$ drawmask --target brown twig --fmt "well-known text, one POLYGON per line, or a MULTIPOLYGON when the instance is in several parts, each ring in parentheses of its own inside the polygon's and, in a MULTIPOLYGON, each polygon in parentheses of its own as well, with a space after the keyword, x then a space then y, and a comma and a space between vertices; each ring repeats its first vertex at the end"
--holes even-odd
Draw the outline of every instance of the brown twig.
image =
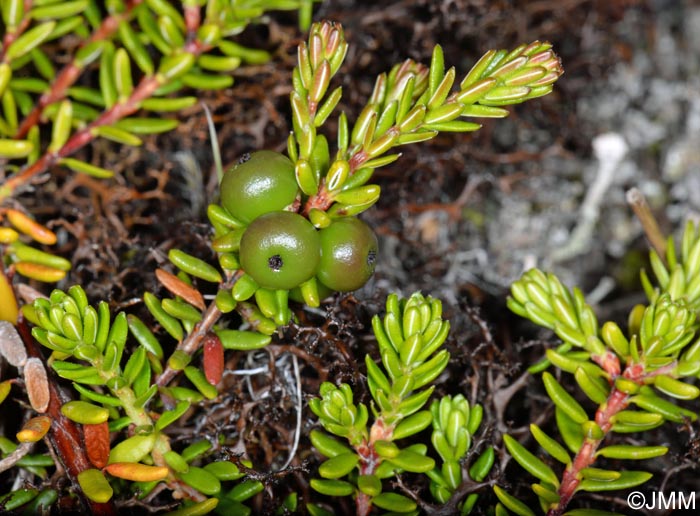
POLYGON ((313 367, 319 376, 319 383, 327 380, 328 373, 322 360, 312 355, 295 345, 283 344, 269 344, 265 349, 269 350, 276 357, 284 353, 290 353, 297 356, 302 360, 313 366, 313 367))
POLYGON ((35 443, 31 442, 24 442, 19 444, 16 449, 1 460, 0 461, 0 473, 4 472, 12 467, 31 451, 35 443))
MULTIPOLYGON (((204 338, 221 316, 222 312, 217 308, 216 303, 212 302, 207 309, 203 316, 202 320, 198 323, 190 334, 178 344, 176 350, 182 351, 191 356, 197 351, 202 344, 204 338)), ((161 375, 156 379, 156 384, 160 387, 166 386, 180 371, 174 369, 168 365, 161 375)))
MULTIPOLYGON (((178 345, 176 349, 192 356, 201 346, 205 337, 211 330, 222 315, 215 302, 211 302, 204 314, 201 321, 196 325, 192 332, 187 335, 178 345)), ((161 375, 156 379, 156 384, 161 387, 166 386, 180 371, 172 368, 168 365, 161 375)), ((220 285, 219 289, 229 289, 242 274, 242 270, 237 273, 233 275, 226 281, 220 285)))
MULTIPOLYGON (((429 504, 416 497, 412 497, 419 504, 425 513, 434 516, 449 516, 460 513, 459 505, 464 500, 466 496, 479 491, 485 488, 493 485, 496 481, 476 482, 468 478, 462 482, 453 493, 449 500, 442 505, 429 504)), ((410 492, 404 489, 404 492, 408 493, 410 492)))
POLYGON ((626 191, 626 198, 628 203, 641 223, 647 238, 661 259, 666 262, 666 239, 659 227, 657 222, 649 206, 643 193, 638 188, 634 187, 626 191))

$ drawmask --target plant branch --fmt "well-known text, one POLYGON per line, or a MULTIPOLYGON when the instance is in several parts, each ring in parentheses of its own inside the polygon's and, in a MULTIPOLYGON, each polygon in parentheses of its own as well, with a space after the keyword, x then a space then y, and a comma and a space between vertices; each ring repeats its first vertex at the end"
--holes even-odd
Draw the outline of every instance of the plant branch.
MULTIPOLYGON (((215 302, 212 302, 205 312, 202 319, 195 327, 178 345, 175 350, 182 351, 191 356, 197 351, 202 344, 204 338, 211 330, 223 313, 217 307, 215 302)), ((176 376, 181 372, 168 365, 155 382, 160 387, 164 387, 176 376)))
MULTIPOLYGON (((46 366, 45 360, 39 346, 34 339, 25 320, 20 317, 17 328, 26 347, 28 355, 40 359, 49 374, 47 374, 50 397, 47 414, 53 420, 48 436, 50 442, 76 490, 82 494, 77 479, 78 474, 92 467, 85 452, 81 430, 77 425, 63 415, 60 409, 63 404, 69 400, 55 381, 50 368, 46 366)), ((112 502, 96 503, 83 496, 84 502, 90 513, 101 516, 110 516, 116 514, 116 510, 112 502)))
MULTIPOLYGON (((5 62, 6 52, 7 50, 23 33, 29 25, 31 18, 28 16, 24 16, 20 24, 13 31, 7 30, 3 38, 2 45, 0 49, 0 63, 5 62)), ((32 8, 33 0, 24 0, 24 12, 27 13, 32 8)))
MULTIPOLYGON (((62 148, 55 152, 47 152, 32 164, 26 166, 19 172, 6 181, 0 188, 0 201, 12 194, 16 188, 28 182, 34 177, 44 172, 54 165, 62 158, 70 156, 94 140, 97 136, 94 131, 97 127, 108 126, 132 114, 138 110, 142 101, 152 96, 158 88, 164 84, 166 79, 157 74, 143 77, 138 85, 127 99, 116 104, 106 111, 98 118, 73 135, 62 148)), ((196 56, 210 48, 210 46, 197 41, 187 45, 188 51, 196 56)))
MULTIPOLYGON (((631 395, 621 391, 614 386, 614 379, 612 377, 613 387, 606 401, 598 407, 595 417, 595 422, 600 428, 603 433, 602 437, 598 439, 586 438, 571 464, 565 469, 558 492, 561 500, 547 512, 547 516, 561 516, 565 511, 582 479, 581 471, 591 466, 596 461, 596 452, 613 428, 613 418, 620 412, 626 409, 630 402, 631 395)), ((668 373, 675 365, 675 362, 662 368, 647 373, 641 364, 629 364, 621 375, 641 386, 645 384, 645 379, 660 374, 668 373)))
POLYGON ((58 162, 61 158, 68 157, 94 140, 97 136, 94 130, 99 127, 112 124, 138 110, 142 101, 152 95, 162 82, 157 75, 151 75, 143 78, 128 99, 115 105, 104 113, 98 118, 76 133, 58 151, 45 153, 35 162, 25 167, 18 173, 9 178, 0 189, 0 201, 13 193, 16 188, 28 182, 34 177, 46 171, 58 162))
POLYGON ((12 467, 31 451, 35 443, 31 442, 24 442, 19 444, 15 450, 0 461, 0 473, 6 471, 12 467))
MULTIPOLYGON (((156 90, 167 82, 169 79, 157 73, 156 74, 144 76, 128 98, 121 102, 117 103, 84 128, 73 135, 59 151, 45 153, 36 161, 26 166, 0 186, 0 201, 11 195, 16 188, 27 183, 34 177, 46 171, 60 160, 73 154, 91 142, 96 138, 95 129, 104 126, 108 126, 136 112, 140 107, 142 101, 153 96, 156 90)), ((213 47, 196 39, 186 43, 183 49, 185 53, 189 53, 196 57, 213 47)), ((76 70, 68 70, 64 79, 67 88, 75 78, 76 70)), ((117 23, 116 19, 111 23, 117 23)))
MULTIPOLYGON (((23 139, 28 133, 31 127, 37 125, 46 107, 51 104, 65 98, 67 89, 73 85, 83 71, 83 67, 79 66, 74 58, 71 62, 65 65, 56 76, 48 90, 42 94, 32 110, 20 124, 14 137, 16 139, 23 139)), ((107 16, 84 44, 83 48, 87 44, 108 39, 116 32, 121 21, 129 19, 135 7, 141 4, 143 0, 130 0, 126 2, 124 12, 107 16)))
MULTIPOLYGON (((186 336, 178 345, 176 349, 192 356, 201 346, 205 337, 212 329, 222 315, 222 313, 218 308, 215 301, 212 301, 204 313, 201 321, 195 325, 193 331, 186 336)), ((174 369, 168 365, 155 382, 160 387, 166 386, 180 371, 174 369)), ((227 289, 231 287, 243 273, 239 270, 236 274, 231 274, 225 282, 220 285, 219 289, 227 289)))

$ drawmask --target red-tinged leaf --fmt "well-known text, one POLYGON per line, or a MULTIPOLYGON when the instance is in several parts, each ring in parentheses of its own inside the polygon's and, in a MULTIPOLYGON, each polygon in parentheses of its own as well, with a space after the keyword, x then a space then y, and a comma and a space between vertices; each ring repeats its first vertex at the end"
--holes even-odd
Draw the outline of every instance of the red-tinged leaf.
POLYGON ((160 268, 155 270, 156 276, 163 286, 173 294, 182 298, 189 303, 201 310, 205 310, 206 306, 202 295, 199 291, 186 283, 176 276, 160 268))
POLYGON ((203 351, 203 367, 206 379, 211 385, 217 385, 222 379, 224 367, 224 349, 220 339, 214 334, 209 334, 204 338, 203 351))
POLYGON ((83 426, 85 444, 87 455, 90 461, 96 468, 100 469, 106 466, 108 462, 110 449, 109 429, 107 421, 99 424, 87 424, 83 426))

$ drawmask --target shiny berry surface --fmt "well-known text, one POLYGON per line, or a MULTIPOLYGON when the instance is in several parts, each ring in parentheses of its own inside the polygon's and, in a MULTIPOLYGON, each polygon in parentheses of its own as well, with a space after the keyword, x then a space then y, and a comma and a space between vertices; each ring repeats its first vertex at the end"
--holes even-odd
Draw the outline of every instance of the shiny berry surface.
POLYGON ((243 234, 239 249, 241 266, 260 286, 272 289, 292 289, 315 275, 320 258, 320 235, 307 219, 295 213, 283 211, 276 211, 258 217, 251 223, 243 234))
POLYGON ((220 184, 220 202, 235 218, 245 223, 251 222, 259 216, 266 213, 283 209, 294 202, 299 191, 294 172, 294 165, 288 158, 277 152, 264 150, 252 153, 249 158, 226 171, 220 184))
POLYGON ((369 279, 374 271, 378 246, 378 242, 376 236, 370 227, 359 219, 349 217, 334 221, 331 225, 319 232, 321 243, 321 258, 316 277, 326 286, 337 291, 351 291, 362 287, 369 279))

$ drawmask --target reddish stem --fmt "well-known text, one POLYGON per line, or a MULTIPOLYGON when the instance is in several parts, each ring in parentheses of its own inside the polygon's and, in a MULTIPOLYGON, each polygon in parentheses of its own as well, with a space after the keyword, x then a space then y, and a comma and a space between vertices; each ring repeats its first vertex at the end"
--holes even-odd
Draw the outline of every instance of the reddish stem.
MULTIPOLYGON (((67 89, 71 87, 79 77, 83 70, 73 60, 62 68, 55 78, 49 90, 43 93, 32 110, 21 123, 14 137, 16 139, 22 139, 27 135, 30 128, 38 124, 41 116, 48 105, 65 98, 67 89)), ((121 21, 129 18, 133 8, 140 4, 144 0, 130 0, 126 3, 125 12, 106 17, 85 44, 108 39, 116 32, 121 21)))
POLYGON ((184 8, 184 15, 188 41, 195 41, 197 37, 197 32, 200 26, 201 22, 201 14, 199 6, 193 5, 186 5, 184 8))
MULTIPOLYGON (((573 461, 564 472, 558 492, 561 500, 547 512, 547 516, 560 516, 564 513, 580 482, 581 471, 594 463, 596 452, 611 430, 613 425, 612 418, 621 411, 626 409, 630 400, 630 395, 619 390, 614 385, 614 378, 619 375, 612 374, 611 378, 612 390, 605 403, 599 406, 595 416, 595 421, 602 431, 604 435, 599 439, 586 438, 581 448, 577 453, 573 461)), ((664 367, 648 373, 645 371, 644 364, 629 364, 621 375, 639 385, 644 385, 646 378, 667 373, 676 366, 675 362, 664 367)), ((607 361, 609 368, 614 370, 615 366, 612 361, 607 361)))
POLYGON ((150 97, 161 84, 156 76, 148 76, 143 78, 127 100, 116 104, 83 129, 75 133, 59 151, 52 153, 46 153, 33 163, 27 166, 23 170, 6 181, 0 193, 0 200, 21 185, 28 182, 33 177, 44 172, 63 158, 71 155, 95 139, 95 135, 92 131, 97 127, 109 125, 135 112, 143 100, 150 97))
MULTIPOLYGON (((25 15, 19 25, 14 32, 7 31, 3 37, 2 46, 0 50, 0 62, 5 62, 5 57, 6 51, 10 46, 13 43, 23 34, 30 22, 30 17, 25 15)), ((32 8, 32 0, 24 0, 24 13, 26 14, 32 8)))
MULTIPOLYGON (((26 347, 28 355, 40 359, 46 368, 49 387, 50 399, 47 411, 47 415, 51 417, 52 423, 48 436, 51 443, 68 476, 75 487, 81 493, 77 479, 78 474, 93 467, 88 459, 83 442, 82 432, 78 426, 62 414, 60 409, 63 404, 70 400, 60 388, 55 381, 50 367, 48 367, 40 348, 32 336, 26 321, 20 318, 17 328, 26 347)), ((95 503, 84 496, 84 502, 90 513, 95 515, 108 516, 116 514, 116 510, 111 502, 103 503, 95 503)))
MULTIPOLYGON (((202 346, 205 337, 209 336, 212 329, 222 315, 215 302, 211 303, 204 313, 201 321, 195 325, 194 329, 177 345, 176 350, 179 350, 191 356, 202 346)), ((164 387, 181 372, 172 368, 168 365, 157 379, 156 384, 160 387, 164 387)), ((238 271, 229 277, 225 282, 218 287, 221 289, 228 289, 238 280, 243 273, 242 271, 238 271)))
MULTIPOLYGON (((142 101, 152 96, 157 88, 162 85, 162 81, 157 74, 143 77, 128 99, 113 106, 79 132, 75 133, 59 151, 42 155, 38 160, 22 169, 19 173, 14 175, 0 187, 0 201, 11 194, 17 187, 28 182, 35 176, 44 172, 60 159, 71 155, 92 141, 96 137, 92 133, 92 128, 109 125, 133 113, 138 110, 142 101)), ((196 56, 211 49, 211 45, 206 45, 197 39, 187 42, 183 50, 196 56)), ((106 20, 93 37, 106 37, 118 27, 120 19, 114 18, 110 21, 106 20)), ((65 85, 64 91, 70 86, 73 72, 65 71, 66 75, 61 79, 65 85)), ((194 18, 190 15, 189 21, 190 27, 197 33, 195 24, 199 23, 199 17, 194 18)), ((144 0, 132 0, 128 3, 132 8, 144 0)), ((39 110, 36 119, 42 114, 39 110)))
MULTIPOLYGON (((222 314, 213 301, 206 311, 201 321, 195 327, 191 333, 189 333, 185 339, 179 343, 176 349, 182 351, 191 356, 201 347, 203 341, 222 314)), ((180 371, 172 368, 168 365, 161 375, 156 379, 156 384, 161 387, 166 386, 180 371)))
MULTIPOLYGON (((374 474, 381 463, 381 459, 376 452, 372 443, 365 443, 355 449, 360 457, 360 466, 359 471, 360 475, 365 475, 374 474)), ((356 500, 356 516, 367 516, 372 509, 371 496, 359 490, 356 500)))
MULTIPOLYGON (((377 454, 374 447, 374 443, 379 440, 391 441, 393 435, 394 425, 386 425, 383 419, 380 416, 371 427, 370 432, 369 441, 364 441, 355 448, 360 458, 359 471, 360 475, 367 475, 374 474, 382 461, 381 457, 377 454)), ((371 501, 372 497, 360 491, 357 496, 356 501, 356 516, 366 516, 371 512, 372 506, 371 501)))
MULTIPOLYGON (((328 211, 334 200, 330 195, 326 188, 325 181, 322 181, 316 194, 309 197, 306 202, 301 213, 303 215, 308 217, 308 215, 313 208, 323 211, 328 211)), ((368 157, 365 151, 361 149, 352 156, 349 161, 349 176, 351 176, 360 168, 362 164, 368 160, 368 157)))
POLYGON ((303 206, 302 215, 307 217, 312 209, 317 209, 325 211, 329 208, 333 201, 330 197, 324 179, 322 179, 317 193, 309 197, 303 206))
POLYGON ((353 155, 349 161, 349 165, 350 169, 349 175, 354 174, 357 169, 359 169, 362 164, 367 161, 368 157, 367 153, 363 150, 359 150, 358 152, 353 155))
POLYGON ((558 492, 560 498, 559 502, 548 511, 547 516, 560 516, 564 513, 580 482, 580 472, 584 469, 591 466, 595 461, 595 454, 612 426, 611 418, 619 412, 625 409, 629 403, 629 395, 614 388, 606 403, 601 406, 596 413, 595 420, 605 434, 601 439, 586 439, 571 464, 564 472, 558 492))

